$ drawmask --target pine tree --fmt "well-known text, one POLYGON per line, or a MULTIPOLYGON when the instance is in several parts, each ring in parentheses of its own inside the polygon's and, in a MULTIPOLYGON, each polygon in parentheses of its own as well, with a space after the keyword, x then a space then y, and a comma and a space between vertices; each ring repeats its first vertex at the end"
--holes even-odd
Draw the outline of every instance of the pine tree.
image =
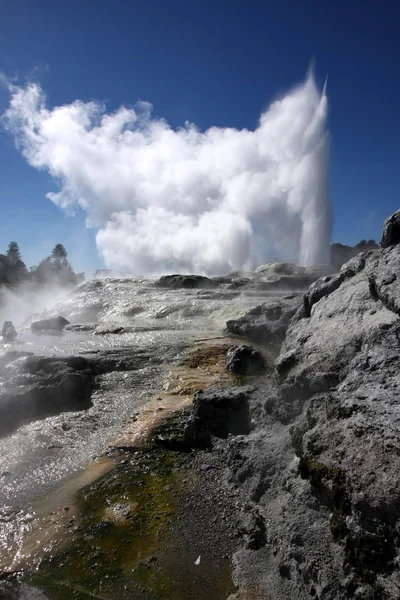
POLYGON ((12 240, 9 244, 8 248, 7 253, 8 258, 15 264, 22 262, 20 250, 17 242, 13 241, 12 240))
POLYGON ((59 243, 53 248, 51 256, 53 259, 57 259, 62 260, 67 258, 67 252, 65 248, 62 244, 59 243))

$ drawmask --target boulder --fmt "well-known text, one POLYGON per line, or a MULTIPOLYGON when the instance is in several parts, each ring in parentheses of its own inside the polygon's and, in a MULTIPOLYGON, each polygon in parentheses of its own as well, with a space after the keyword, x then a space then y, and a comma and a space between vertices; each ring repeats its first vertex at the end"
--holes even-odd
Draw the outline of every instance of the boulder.
POLYGON ((239 388, 216 389, 196 392, 193 399, 193 412, 185 428, 185 434, 195 447, 211 447, 211 436, 225 438, 229 435, 249 434, 250 426, 249 397, 250 393, 249 388, 237 387, 239 388))
POLYGON ((385 220, 381 239, 380 244, 382 248, 386 248, 400 243, 400 210, 397 210, 396 212, 385 220))
POLYGON ((91 406, 92 381, 94 374, 87 360, 82 357, 44 357, 29 355, 24 357, 22 353, 13 354, 10 361, 4 360, 2 366, 3 370, 1 374, 4 378, 0 394, 0 436, 8 435, 22 425, 40 419, 67 411, 85 410, 91 406), (12 377, 5 377, 4 369, 11 373, 12 377), (13 370, 13 363, 18 360, 17 368, 13 370))
POLYGON ((275 297, 252 309, 241 318, 227 321, 226 328, 229 333, 242 336, 250 340, 264 344, 280 345, 284 339, 290 320, 302 304, 302 294, 293 294, 279 298, 275 297))
POLYGON ((265 371, 265 361, 261 352, 247 345, 243 345, 239 346, 235 345, 228 349, 226 360, 226 366, 227 370, 238 375, 246 376, 263 374, 265 371))
POLYGON ((166 275, 161 277, 155 284, 158 287, 164 287, 172 289, 177 289, 181 288, 188 289, 213 289, 218 287, 218 282, 204 276, 196 275, 188 275, 175 274, 171 275, 166 275))
POLYGON ((18 335, 12 322, 10 321, 5 321, 2 329, 2 333, 3 341, 6 342, 14 342, 18 335))
POLYGON ((36 321, 31 324, 31 330, 34 332, 43 332, 54 331, 61 332, 66 326, 70 324, 68 320, 61 316, 57 316, 57 317, 36 321))

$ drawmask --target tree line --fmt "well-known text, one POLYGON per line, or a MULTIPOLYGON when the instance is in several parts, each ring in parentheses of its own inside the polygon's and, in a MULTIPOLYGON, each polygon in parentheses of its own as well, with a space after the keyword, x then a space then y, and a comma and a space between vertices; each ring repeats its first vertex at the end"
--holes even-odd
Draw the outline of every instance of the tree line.
POLYGON ((352 258, 362 252, 365 252, 379 248, 379 247, 375 240, 361 240, 357 245, 353 246, 344 245, 340 243, 336 243, 332 244, 331 249, 331 264, 339 270, 344 263, 348 262, 352 258))
POLYGON ((5 285, 8 287, 16 287, 24 283, 29 283, 36 285, 50 284, 65 287, 70 287, 80 284, 84 279, 84 273, 75 273, 67 258, 67 252, 65 248, 62 244, 56 244, 50 255, 42 260, 38 265, 28 269, 22 259, 20 249, 17 242, 11 241, 5 254, 0 254, 0 285, 5 285))

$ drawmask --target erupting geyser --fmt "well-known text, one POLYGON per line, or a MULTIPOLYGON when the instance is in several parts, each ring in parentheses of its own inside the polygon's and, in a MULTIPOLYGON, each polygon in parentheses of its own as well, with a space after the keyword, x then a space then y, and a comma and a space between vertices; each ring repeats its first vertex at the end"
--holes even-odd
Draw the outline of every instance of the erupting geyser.
POLYGON ((261 116, 258 127, 254 131, 212 127, 203 133, 190 123, 175 131, 164 120, 152 117, 150 104, 141 102, 133 109, 122 107, 112 114, 105 114, 105 107, 101 103, 76 101, 71 104, 47 109, 44 92, 34 82, 23 88, 10 84, 11 101, 2 119, 29 163, 36 168, 48 170, 62 190, 57 193, 48 193, 48 198, 68 212, 78 205, 87 213, 89 225, 98 227, 97 244, 107 266, 138 274, 157 274, 169 271, 181 271, 214 274, 251 266, 273 259, 287 260, 305 265, 329 262, 331 218, 327 176, 328 142, 326 132, 327 102, 325 89, 319 91, 310 73, 305 81, 271 106, 261 116))

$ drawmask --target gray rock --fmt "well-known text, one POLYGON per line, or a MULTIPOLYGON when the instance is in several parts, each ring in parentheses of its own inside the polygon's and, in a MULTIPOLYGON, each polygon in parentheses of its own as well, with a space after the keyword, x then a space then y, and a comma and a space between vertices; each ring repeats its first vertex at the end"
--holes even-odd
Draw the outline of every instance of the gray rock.
POLYGON ((175 274, 171 275, 166 275, 161 277, 155 284, 158 287, 164 287, 172 289, 177 289, 181 288, 190 289, 212 289, 218 287, 218 282, 203 276, 197 275, 188 275, 175 274))
POLYGON ((57 316, 57 317, 36 321, 31 324, 31 330, 34 332, 43 332, 54 331, 61 332, 66 326, 70 324, 68 320, 61 316, 57 316))
POLYGON ((226 451, 231 479, 255 504, 268 525, 265 545, 254 549, 248 547, 235 554, 235 579, 239 584, 239 590, 254 590, 258 597, 271 597, 277 600, 319 598, 323 600, 344 600, 350 598, 400 598, 398 557, 400 545, 400 405, 398 400, 400 386, 400 244, 360 255, 342 267, 340 274, 317 281, 306 295, 307 309, 291 321, 277 363, 276 390, 266 392, 264 413, 243 446, 239 440, 226 451))
POLYGON ((226 323, 226 328, 228 332, 239 335, 256 342, 276 345, 280 345, 284 338, 290 320, 302 304, 302 294, 293 294, 280 298, 271 298, 267 301, 251 310, 244 316, 236 320, 231 320, 226 323))
POLYGON ((43 592, 30 586, 23 584, 16 580, 12 581, 4 581, 0 582, 0 600, 48 600, 48 596, 43 592))
POLYGON ((93 372, 88 362, 82 357, 62 357, 52 358, 29 355, 24 358, 23 356, 13 356, 10 361, 3 360, 3 368, 2 377, 6 368, 12 376, 4 378, 0 394, 0 436, 8 435, 22 425, 40 419, 67 411, 83 410, 91 406, 91 396, 93 372), (15 360, 19 362, 13 370, 15 360))
POLYGON ((255 274, 262 279, 264 285, 263 289, 272 291, 277 290, 299 291, 304 290, 305 292, 312 283, 321 277, 330 275, 335 273, 335 268, 330 265, 318 265, 310 267, 305 267, 289 263, 270 262, 262 265, 256 269, 255 274))
POLYGON ((238 532, 242 535, 246 548, 251 549, 258 549, 264 547, 266 542, 266 532, 265 521, 258 508, 248 502, 238 520, 238 532))
POLYGON ((2 329, 2 333, 3 341, 6 342, 14 342, 18 335, 12 322, 10 321, 5 321, 2 329))
POLYGON ((238 387, 237 388, 217 389, 196 392, 193 399, 193 412, 185 428, 185 434, 195 446, 204 447, 211 447, 212 437, 226 438, 230 434, 236 435, 249 433, 250 427, 249 397, 250 393, 248 388, 238 387))
POLYGON ((383 230, 382 237, 380 242, 381 248, 386 248, 400 243, 400 209, 393 214, 385 220, 383 230))
POLYGON ((0 357, 0 370, 2 369, 11 363, 13 363, 19 359, 25 358, 29 356, 33 356, 33 352, 16 351, 12 351, 7 353, 0 357))
POLYGON ((292 263, 272 262, 268 262, 261 265, 255 269, 256 273, 271 277, 272 276, 280 275, 295 276, 302 275, 306 274, 306 268, 292 263))
POLYGON ((226 357, 226 366, 227 370, 233 373, 244 376, 253 375, 258 375, 264 373, 266 367, 264 358, 260 351, 256 350, 250 346, 244 345, 238 346, 236 345, 229 348, 226 357))

